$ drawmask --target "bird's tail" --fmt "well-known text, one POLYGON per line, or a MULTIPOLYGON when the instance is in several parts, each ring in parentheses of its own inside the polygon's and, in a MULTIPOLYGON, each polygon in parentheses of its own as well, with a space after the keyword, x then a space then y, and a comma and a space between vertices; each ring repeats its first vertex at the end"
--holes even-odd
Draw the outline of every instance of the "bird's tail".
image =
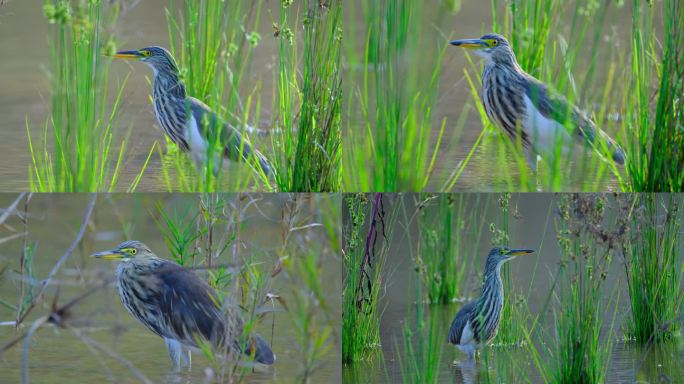
POLYGON ((274 178, 274 171, 272 166, 268 160, 262 153, 257 150, 254 150, 254 155, 261 169, 266 176, 266 177, 270 179, 274 178))
POLYGON ((246 348, 244 353, 249 356, 253 356, 255 362, 266 365, 271 365, 275 363, 276 357, 269 345, 264 339, 257 335, 253 335, 249 341, 246 348))
MULTIPOLYGON (((598 131, 600 139, 606 146, 608 150, 608 153, 612 159, 615 163, 620 165, 624 165, 625 161, 625 154, 623 150, 615 140, 614 140, 604 132, 599 129, 598 131)), ((599 143, 597 144, 600 146, 603 144, 599 143)))
POLYGON ((256 149, 246 140, 243 143, 241 136, 236 133, 231 138, 231 144, 226 145, 224 152, 224 156, 232 160, 236 161, 240 160, 240 156, 236 154, 241 150, 242 160, 250 163, 262 171, 268 179, 272 179, 275 177, 274 173, 274 169, 266 157, 261 152, 256 149))
POLYGON ((580 129, 579 134, 589 142, 591 146, 599 152, 603 156, 610 157, 617 164, 624 165, 625 161, 625 153, 616 141, 614 140, 607 134, 597 127, 592 124, 589 128, 580 129))

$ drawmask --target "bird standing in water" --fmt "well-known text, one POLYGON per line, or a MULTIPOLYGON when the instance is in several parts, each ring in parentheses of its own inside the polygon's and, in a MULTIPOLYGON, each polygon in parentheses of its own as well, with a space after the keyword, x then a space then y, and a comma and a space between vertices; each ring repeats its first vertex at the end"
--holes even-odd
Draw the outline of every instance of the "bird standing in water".
POLYGON ((448 336, 448 342, 455 345, 463 352, 467 353, 469 362, 474 362, 476 350, 485 346, 496 336, 504 301, 504 292, 500 272, 502 265, 520 255, 532 253, 532 250, 520 249, 510 249, 506 247, 498 247, 491 250, 486 261, 482 290, 479 298, 466 304, 459 310, 451 324, 448 336))
POLYGON ((221 304, 214 290, 203 280, 191 271, 173 262, 159 258, 145 245, 137 241, 125 241, 113 249, 96 253, 92 255, 100 259, 121 261, 116 270, 120 298, 125 308, 150 330, 164 339, 174 368, 178 369, 184 365, 189 367, 191 362, 190 353, 192 349, 198 349, 201 342, 206 342, 222 355, 226 356, 244 354, 251 356, 256 363, 270 365, 275 362, 275 355, 266 341, 257 335, 243 335, 243 321, 239 309, 227 303, 221 304))
MULTIPOLYGON (((185 152, 189 152, 198 167, 207 163, 207 154, 211 152, 209 148, 211 138, 218 139, 220 144, 223 148, 223 158, 234 161, 247 160, 269 178, 273 176, 273 169, 266 157, 257 150, 253 148, 247 139, 242 137, 241 133, 235 128, 222 122, 216 114, 208 106, 197 99, 187 95, 183 81, 179 78, 179 71, 175 61, 171 54, 165 48, 153 46, 138 50, 117 52, 113 57, 139 60, 151 67, 154 73, 153 88, 152 92, 154 109, 158 122, 167 136, 185 152)), ((218 169, 219 164, 215 164, 214 170, 218 169)))
POLYGON ((574 105, 570 105, 563 96, 551 90, 544 84, 524 71, 519 65, 508 41, 501 35, 490 33, 478 39, 467 39, 450 41, 451 45, 474 50, 475 53, 485 59, 484 70, 482 76, 482 92, 481 97, 487 116, 498 127, 503 130, 516 142, 520 141, 525 151, 528 163, 536 171, 537 157, 554 152, 557 145, 562 145, 560 153, 566 154, 572 143, 592 146, 601 154, 611 158, 616 163, 622 165, 625 160, 624 152, 617 143, 604 132, 597 128, 593 121, 574 105))

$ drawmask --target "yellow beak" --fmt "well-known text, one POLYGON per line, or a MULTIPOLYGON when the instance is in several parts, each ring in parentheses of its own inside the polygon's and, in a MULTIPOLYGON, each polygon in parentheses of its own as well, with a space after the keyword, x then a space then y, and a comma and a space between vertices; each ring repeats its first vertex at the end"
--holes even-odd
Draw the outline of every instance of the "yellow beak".
POLYGON ((135 50, 131 51, 120 51, 114 54, 113 57, 117 58, 130 59, 139 59, 143 57, 144 57, 139 51, 135 50))
POLYGON ((487 42, 481 39, 462 39, 460 40, 455 40, 450 42, 451 45, 462 47, 462 48, 475 49, 487 48, 488 46, 487 42))
POLYGON ((517 249, 515 250, 510 250, 507 255, 510 256, 516 256, 533 253, 535 251, 533 250, 521 249, 517 249))
POLYGON ((117 249, 112 249, 114 250, 108 250, 95 253, 91 255, 93 257, 105 260, 120 260, 124 258, 125 257, 123 253, 117 249))

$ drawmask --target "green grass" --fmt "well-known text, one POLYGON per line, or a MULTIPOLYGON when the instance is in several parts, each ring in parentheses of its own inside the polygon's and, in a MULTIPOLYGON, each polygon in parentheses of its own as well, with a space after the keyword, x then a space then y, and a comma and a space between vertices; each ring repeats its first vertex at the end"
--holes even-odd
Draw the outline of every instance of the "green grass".
POLYGON ((677 319, 681 313, 684 296, 682 292, 683 277, 680 234, 681 228, 681 211, 682 200, 679 196, 671 195, 640 194, 621 196, 625 209, 629 214, 632 235, 624 260, 631 312, 627 319, 626 331, 628 336, 640 343, 656 343, 673 339, 682 325, 677 319))
POLYGON ((324 7, 320 1, 308 0, 295 3, 303 5, 305 14, 301 20, 301 10, 288 1, 281 1, 280 16, 277 26, 279 54, 274 105, 273 110, 278 111, 277 123, 280 131, 273 137, 277 173, 276 183, 279 190, 306 192, 329 192, 340 190, 341 164, 341 110, 342 88, 341 68, 342 20, 342 0, 332 0, 324 7), (302 41, 297 31, 303 29, 302 41))
MULTIPOLYGON (((28 170, 31 190, 43 192, 60 192, 93 191, 109 192, 117 190, 129 139, 120 130, 118 121, 120 101, 125 82, 113 88, 117 93, 112 105, 108 97, 110 87, 108 78, 110 61, 105 55, 115 50, 115 40, 106 32, 117 20, 118 4, 105 5, 102 1, 81 2, 65 0, 45 1, 43 10, 49 23, 48 42, 50 53, 50 114, 44 125, 40 140, 35 139, 27 117, 26 128, 28 146, 32 161, 28 170)), ((152 153, 152 149, 134 179, 128 187, 128 191, 135 191, 152 153)))
POLYGON ((431 304, 443 304, 450 303, 458 298, 457 292, 461 291, 473 260, 476 255, 482 232, 482 218, 487 208, 480 203, 479 196, 459 194, 422 194, 417 202, 418 207, 417 221, 419 233, 418 252, 415 263, 424 291, 425 297, 421 299, 431 304))
POLYGON ((624 98, 625 112, 624 135, 629 138, 626 149, 631 160, 627 167, 631 183, 629 189, 634 191, 655 192, 681 191, 684 187, 684 153, 681 149, 684 144, 684 135, 681 129, 684 124, 684 109, 682 101, 684 90, 684 4, 675 0, 665 0, 654 5, 634 0, 633 5, 634 18, 632 22, 631 55, 625 82, 624 98), (662 22, 664 26, 662 38, 656 31, 656 26, 662 22))
POLYGON ((559 197, 558 206, 561 215, 557 220, 557 236, 561 254, 561 265, 557 277, 557 287, 555 291, 554 322, 555 330, 548 344, 551 369, 547 370, 548 376, 554 383, 600 383, 605 380, 608 369, 614 336, 613 328, 617 311, 615 290, 608 300, 605 294, 608 290, 605 284, 615 248, 601 236, 617 234, 619 230, 618 220, 608 218, 606 214, 607 201, 605 195, 564 195, 559 197), (610 325, 608 330, 602 330, 604 317, 611 315, 610 307, 614 308, 610 325), (596 226, 605 226, 605 232, 600 232, 596 226))
MULTIPOLYGON (((443 362, 443 348, 446 338, 446 329, 440 326, 439 317, 430 311, 429 307, 419 302, 409 306, 413 311, 413 316, 406 319, 403 329, 402 349, 397 342, 395 347, 403 383, 438 383, 440 379, 440 367, 443 362)), ((423 295, 419 283, 415 281, 416 291, 415 299, 419 300, 423 295)))
POLYGON ((346 108, 347 124, 347 135, 345 142, 343 185, 347 191, 422 191, 431 179, 447 125, 446 119, 437 123, 433 113, 437 99, 441 67, 447 39, 433 47, 433 43, 424 44, 420 39, 420 31, 426 26, 421 23, 422 3, 409 0, 362 2, 361 10, 357 12, 352 1, 348 3, 351 20, 362 16, 365 28, 356 26, 354 20, 350 23, 360 38, 364 38, 363 56, 359 58, 352 48, 347 49, 347 58, 352 68, 361 68, 361 76, 350 76, 350 91, 346 108), (433 133, 437 136, 435 149, 431 149, 433 133), (430 60, 412 60, 419 57, 430 57, 430 60), (433 123, 439 127, 433 130, 433 123))
POLYGON ((351 364, 360 360, 368 360, 374 353, 380 351, 380 318, 382 310, 379 301, 385 283, 384 268, 400 203, 394 201, 388 217, 385 211, 382 193, 377 193, 372 195, 358 194, 344 197, 346 221, 344 239, 343 318, 342 329, 342 360, 344 364, 351 364), (376 250, 375 241, 379 242, 376 250))
MULTIPOLYGON (((188 94, 204 102, 221 117, 223 121, 234 127, 245 137, 250 137, 248 122, 251 116, 256 116, 256 126, 260 113, 260 104, 257 85, 246 98, 241 92, 246 86, 242 83, 248 76, 253 54, 261 39, 257 31, 259 27, 263 2, 242 0, 223 2, 205 0, 195 1, 182 0, 180 5, 173 1, 166 13, 170 46, 170 50, 176 59, 188 94)), ((191 191, 244 190, 255 186, 268 190, 272 189, 269 178, 242 162, 231 162, 227 171, 221 162, 209 162, 199 170, 189 157, 167 138, 165 138, 165 151, 162 155, 162 179, 167 190, 191 191)), ((208 158, 221 158, 222 148, 219 128, 215 135, 209 135, 208 158)), ((264 146, 255 145, 262 151, 264 146)))

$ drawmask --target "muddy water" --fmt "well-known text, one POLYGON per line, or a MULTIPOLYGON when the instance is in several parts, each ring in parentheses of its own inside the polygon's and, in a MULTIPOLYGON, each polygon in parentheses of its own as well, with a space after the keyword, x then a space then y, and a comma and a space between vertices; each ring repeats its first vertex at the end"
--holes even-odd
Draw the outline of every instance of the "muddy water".
MULTIPOLYGON (((26 141, 26 119, 31 124, 33 137, 37 140, 41 138, 45 120, 49 111, 49 84, 48 79, 49 57, 47 32, 48 24, 42 12, 43 2, 38 0, 12 0, 0 7, 0 123, 0 191, 26 191, 29 187, 28 168, 31 160, 26 141)), ((121 107, 120 132, 131 129, 132 138, 121 176, 120 189, 125 190, 139 172, 154 142, 163 143, 163 131, 158 127, 150 99, 151 90, 148 80, 152 80, 152 72, 146 65, 118 60, 111 65, 110 87, 114 88, 130 74, 122 99, 121 107)), ((138 4, 124 11, 114 30, 121 49, 136 49, 152 45, 169 46, 168 33, 164 10, 172 5, 168 0, 152 1, 123 1, 138 4)), ((243 96, 250 95, 259 82, 263 88, 261 116, 252 123, 258 126, 268 125, 271 118, 270 110, 273 75, 272 69, 277 57, 277 47, 268 15, 270 7, 277 6, 267 2, 264 8, 259 32, 262 38, 259 47, 254 51, 253 64, 242 83, 244 88, 243 96)), ((163 191, 160 157, 154 153, 138 191, 163 191)), ((268 139, 257 137, 254 141, 268 143, 268 139)), ((110 96, 115 97, 117 89, 111 89, 110 96)), ((273 17, 278 18, 277 8, 273 9, 273 17)))
MULTIPOLYGON (((542 311, 558 268, 560 257, 553 223, 555 211, 552 194, 524 194, 512 196, 511 205, 521 214, 519 219, 511 219, 510 245, 514 247, 536 249, 534 254, 517 258, 503 267, 510 272, 513 289, 516 295, 523 295, 528 303, 533 317, 542 311)), ((381 305, 384 310, 381 322, 381 338, 382 348, 378 356, 369 362, 344 367, 344 378, 361 382, 402 382, 400 359, 404 352, 404 326, 414 316, 415 278, 411 244, 415 247, 417 237, 414 224, 411 228, 411 242, 405 235, 399 235, 390 252, 387 264, 387 289, 381 305)), ((607 305, 610 295, 619 295, 619 303, 613 319, 613 311, 603 314, 604 330, 613 324, 616 333, 606 379, 606 383, 661 382, 682 382, 684 378, 684 338, 654 349, 623 341, 622 329, 629 313, 623 262, 617 258, 612 263, 605 285, 604 299, 607 305)), ((467 356, 446 342, 446 335, 454 316, 464 303, 424 306, 424 310, 434 314, 438 320, 438 326, 444 336, 444 342, 441 346, 442 360, 438 367, 440 383, 507 382, 542 382, 531 355, 523 348, 497 345, 487 350, 487 365, 481 356, 476 367, 463 366, 467 356)), ((482 268, 491 245, 489 223, 494 221, 498 210, 497 196, 491 195, 483 227, 484 232, 464 286, 456 295, 468 300, 478 296, 481 285, 482 268)), ((554 335, 552 305, 544 312, 543 334, 554 335)), ((547 357, 545 346, 537 345, 543 359, 547 357)), ((505 292, 507 301, 512 297, 511 292, 505 292)))
MULTIPOLYGON (((151 213, 156 212, 156 204, 162 204, 169 214, 182 214, 188 206, 196 206, 197 199, 190 195, 147 195, 107 197, 100 195, 95 209, 92 228, 88 232, 84 246, 70 257, 54 280, 60 283, 59 294, 55 285, 47 290, 47 303, 36 308, 28 323, 46 312, 56 294, 61 305, 75 297, 91 290, 96 292, 67 312, 67 322, 86 336, 126 359, 152 381, 174 383, 205 382, 205 368, 212 366, 202 354, 194 353, 192 371, 176 374, 169 370, 170 362, 162 339, 150 332, 125 311, 119 300, 115 285, 98 288, 102 281, 113 278, 115 264, 92 259, 87 255, 94 250, 111 248, 124 238, 122 218, 128 223, 127 228, 133 238, 143 241, 163 258, 169 255, 151 213)), ((103 352, 88 348, 72 331, 47 326, 35 334, 29 349, 29 371, 32 382, 140 382, 131 371, 103 352)), ((44 278, 75 236, 87 203, 87 195, 35 195, 29 207, 29 241, 36 246, 34 272, 36 278, 44 278)), ((285 195, 260 196, 258 202, 245 210, 240 235, 240 255, 254 255, 254 261, 262 263, 269 272, 275 261, 274 251, 281 246, 281 209, 286 199, 285 195)), ((292 321, 287 313, 276 305, 275 317, 268 315, 257 325, 257 331, 271 343, 278 360, 272 369, 247 373, 245 379, 247 383, 277 382, 290 383, 299 374, 301 357, 292 321)), ((331 310, 329 323, 333 330, 332 347, 312 376, 314 382, 339 382, 341 375, 341 359, 338 346, 340 309, 339 257, 333 254, 321 227, 310 230, 307 239, 320 253, 325 265, 321 278, 326 284, 325 297, 331 310)), ((0 383, 12 383, 21 381, 21 346, 5 353, 0 360, 0 383)), ((280 295, 291 305, 293 293, 304 288, 281 273, 274 281, 270 292, 280 295)), ((9 270, 18 270, 19 241, 0 245, 0 266, 8 266, 9 270)), ((17 301, 19 282, 15 276, 3 275, 0 279, 0 299, 13 304, 17 301)), ((318 207, 332 197, 319 196, 302 210, 302 217, 312 217, 312 222, 320 220, 321 212, 318 207)), ((0 345, 18 335, 12 326, 0 326, 0 345)), ((0 322, 14 320, 14 313, 3 306, 0 310, 0 322)), ((0 207, 6 207, 15 196, 0 195, 0 207)), ((15 219, 8 222, 15 228, 22 228, 15 219)), ((0 228, 1 238, 7 234, 0 228)))

